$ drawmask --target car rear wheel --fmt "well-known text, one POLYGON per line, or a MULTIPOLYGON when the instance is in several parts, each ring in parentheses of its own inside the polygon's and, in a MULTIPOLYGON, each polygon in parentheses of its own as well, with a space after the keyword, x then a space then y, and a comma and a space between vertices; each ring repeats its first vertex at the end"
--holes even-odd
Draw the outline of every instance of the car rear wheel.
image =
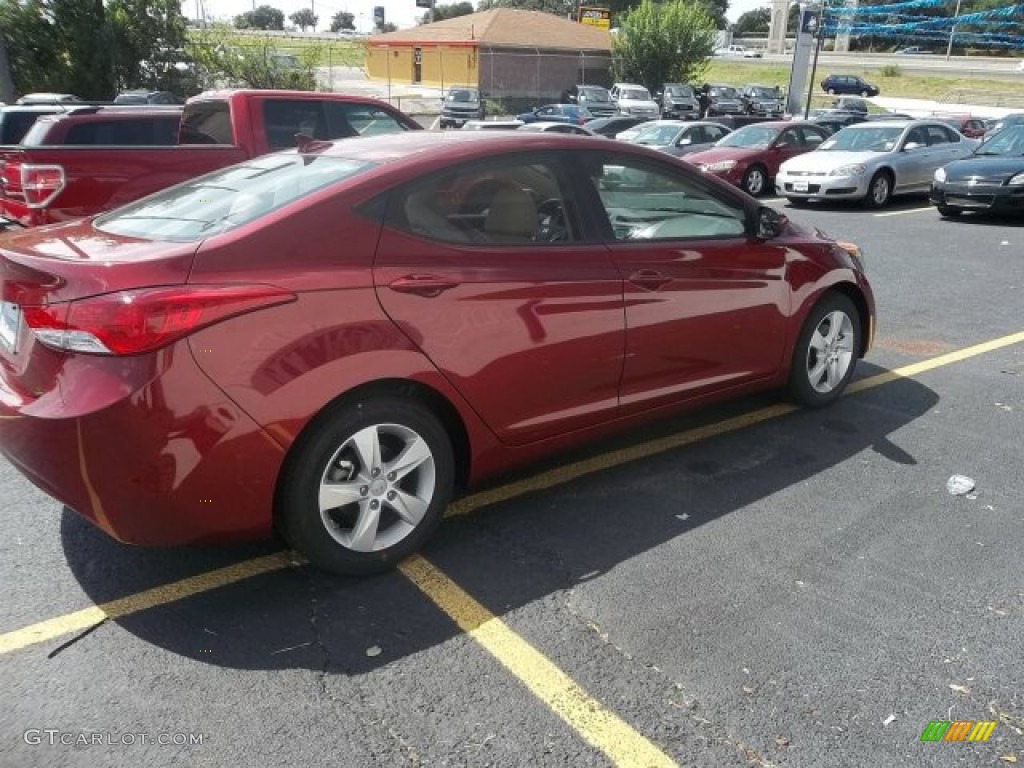
POLYGON ((832 96, 836 95, 836 92, 834 88, 829 88, 828 90, 827 88, 827 93, 832 96))
POLYGON ((947 218, 954 218, 959 216, 963 212, 962 209, 945 205, 940 205, 936 207, 940 215, 941 216, 947 218))
POLYGON ((425 408, 405 400, 384 396, 349 403, 322 419, 294 446, 278 496, 278 525, 287 542, 314 565, 339 574, 365 574, 387 570, 420 547, 439 524, 454 484, 454 455, 449 437, 437 417, 425 408))
POLYGON ((749 168, 745 173, 741 183, 743 190, 752 196, 757 197, 764 192, 767 182, 767 175, 765 170, 762 166, 754 165, 749 168))
POLYGON ((892 193, 892 178, 886 171, 880 171, 874 175, 870 181, 867 194, 864 199, 864 206, 870 208, 880 208, 885 206, 890 200, 892 193))
POLYGON ((826 294, 811 311, 803 326, 794 351, 790 375, 789 389, 794 399, 805 406, 820 407, 831 403, 840 396, 852 377, 861 343, 861 327, 859 315, 851 300, 843 294, 831 292, 826 294))

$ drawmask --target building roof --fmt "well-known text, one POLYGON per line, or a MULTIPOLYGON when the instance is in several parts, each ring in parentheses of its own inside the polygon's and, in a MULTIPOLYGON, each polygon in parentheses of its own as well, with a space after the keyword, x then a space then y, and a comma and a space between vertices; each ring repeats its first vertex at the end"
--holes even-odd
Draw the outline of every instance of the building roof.
POLYGON ((609 52, 611 37, 607 31, 565 19, 548 13, 507 8, 498 8, 370 37, 370 46, 393 43, 400 44, 474 43, 484 46, 497 47, 501 46, 594 51, 609 52))

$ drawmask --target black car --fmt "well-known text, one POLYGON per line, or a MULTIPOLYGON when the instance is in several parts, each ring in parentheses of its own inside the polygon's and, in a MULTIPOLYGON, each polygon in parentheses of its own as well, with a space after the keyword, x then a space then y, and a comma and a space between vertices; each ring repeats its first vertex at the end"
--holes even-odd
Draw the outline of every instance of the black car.
POLYGON ((588 112, 596 117, 609 117, 617 114, 617 107, 612 100, 608 89, 598 85, 577 84, 563 94, 563 101, 585 107, 588 112))
POLYGON ((781 118, 784 111, 784 106, 780 91, 777 86, 767 86, 755 84, 748 84, 742 88, 740 95, 745 114, 759 116, 781 118))
POLYGON ((935 172, 930 190, 930 200, 943 217, 955 217, 966 211, 999 211, 1024 213, 1024 125, 1012 125, 981 144, 971 156, 950 163, 935 172))
POLYGON ((585 127, 598 134, 603 136, 612 138, 622 132, 648 121, 646 117, 622 116, 616 116, 612 117, 601 117, 590 120, 585 123, 585 127))
POLYGON ((879 95, 880 91, 878 87, 867 82, 858 76, 850 75, 828 75, 821 83, 822 90, 830 94, 838 95, 842 94, 859 95, 865 98, 879 95))
POLYGON ((700 105, 696 94, 690 86, 677 83, 666 83, 655 97, 661 108, 662 118, 673 119, 696 120, 700 118, 700 105))

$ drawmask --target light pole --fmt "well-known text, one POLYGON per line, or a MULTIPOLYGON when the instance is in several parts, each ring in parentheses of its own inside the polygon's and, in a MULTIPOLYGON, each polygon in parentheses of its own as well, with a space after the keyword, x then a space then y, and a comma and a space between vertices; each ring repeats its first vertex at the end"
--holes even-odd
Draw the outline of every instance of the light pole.
POLYGON ((953 42, 956 26, 956 20, 959 16, 961 5, 961 0, 957 0, 956 7, 954 14, 953 24, 951 28, 949 38, 946 55, 946 61, 950 59, 953 42))
POLYGON ((815 39, 815 45, 812 66, 810 75, 806 102, 804 110, 804 119, 808 118, 809 114, 814 85, 817 64, 822 41, 822 21, 824 6, 819 6, 817 16, 808 23, 809 27, 813 26, 810 30, 815 39))

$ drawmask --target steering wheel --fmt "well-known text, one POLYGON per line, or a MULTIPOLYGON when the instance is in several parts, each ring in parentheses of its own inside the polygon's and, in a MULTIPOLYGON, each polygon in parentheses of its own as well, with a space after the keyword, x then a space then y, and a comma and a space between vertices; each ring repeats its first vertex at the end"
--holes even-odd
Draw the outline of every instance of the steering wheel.
POLYGON ((568 230, 564 208, 560 199, 555 198, 549 198, 541 203, 537 208, 538 216, 538 228, 534 237, 536 241, 557 242, 568 238, 568 230))

